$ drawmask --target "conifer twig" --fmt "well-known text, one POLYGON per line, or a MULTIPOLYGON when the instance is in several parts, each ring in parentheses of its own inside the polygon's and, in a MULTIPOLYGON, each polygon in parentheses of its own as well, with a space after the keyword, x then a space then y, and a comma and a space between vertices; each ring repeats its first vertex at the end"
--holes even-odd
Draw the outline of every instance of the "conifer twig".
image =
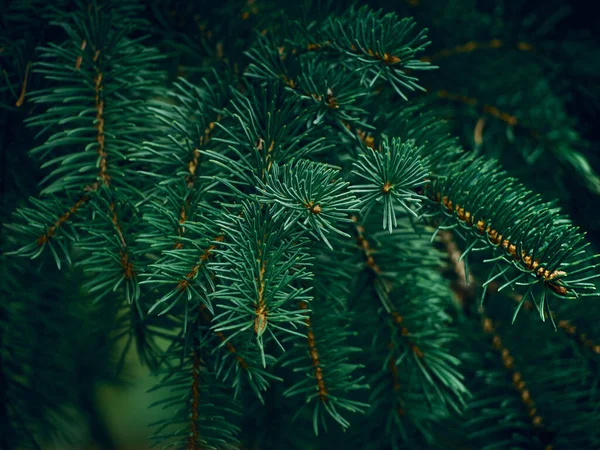
MULTIPOLYGON (((108 155, 105 149, 104 118, 103 77, 103 72, 98 68, 96 68, 96 75, 94 78, 95 100, 97 137, 98 147, 97 152, 100 159, 99 162, 100 170, 98 176, 104 185, 108 186, 110 182, 110 177, 107 172, 107 159, 108 155)), ((97 62, 100 54, 100 50, 97 50, 94 55, 93 62, 97 62)))
MULTIPOLYGON (((501 354, 503 365, 511 377, 513 385, 520 397, 528 416, 530 417, 532 426, 539 431, 547 431, 542 417, 537 410, 535 402, 531 396, 530 392, 527 388, 526 382, 522 379, 522 375, 514 366, 514 359, 507 347, 505 347, 500 336, 497 331, 491 319, 487 317, 482 312, 482 328, 485 333, 492 336, 492 344, 494 349, 501 354)), ((553 447, 549 445, 545 448, 549 450, 553 447)))
MULTIPOLYGON (((307 313, 305 321, 307 326, 307 338, 310 355, 315 372, 315 379, 317 380, 317 384, 319 397, 322 402, 328 402, 328 392, 323 377, 323 372, 317 348, 314 334, 309 315, 307 313)), ((309 308, 306 302, 302 301, 299 305, 302 310, 309 308)))
MULTIPOLYGON (((375 253, 364 233, 364 227, 357 224, 358 217, 354 216, 352 218, 355 223, 355 228, 357 236, 356 238, 358 245, 364 256, 366 265, 374 274, 376 282, 380 284, 384 290, 387 297, 391 287, 391 283, 386 283, 381 277, 382 270, 376 261, 374 255, 375 253)), ((410 333, 404 324, 404 317, 397 312, 389 300, 387 298, 388 304, 384 305, 394 324, 406 342, 411 351, 420 359, 424 359, 425 355, 418 345, 410 339, 410 333)))
MULTIPOLYGON (((458 220, 465 223, 470 226, 475 226, 480 235, 486 234, 492 243, 502 248, 509 255, 517 260, 517 245, 505 238, 503 240, 503 234, 499 231, 486 224, 483 219, 479 219, 477 223, 473 223, 473 214, 457 203, 453 205, 453 201, 446 196, 442 198, 438 192, 434 200, 443 204, 447 211, 451 214, 456 211, 458 220)), ((563 271, 555 270, 551 272, 540 265, 539 261, 533 258, 524 250, 521 251, 520 259, 524 266, 534 274, 543 279, 546 285, 556 293, 565 296, 568 292, 566 287, 554 281, 555 278, 559 278, 565 274, 563 271)))
MULTIPOLYGON (((456 275, 453 285, 453 289, 459 299, 461 306, 466 310, 475 297, 474 287, 477 283, 476 277, 469 270, 469 279, 472 283, 467 285, 466 281, 464 265, 459 262, 461 253, 451 232, 443 229, 439 234, 449 256, 452 268, 456 275)), ((558 318, 556 312, 550 312, 557 325, 557 328, 561 330, 578 343, 595 353, 600 355, 600 345, 588 338, 586 333, 577 334, 577 327, 568 320, 558 318)), ((511 294, 505 294, 517 303, 522 303, 522 295, 512 291, 511 294)), ((494 281, 487 286, 488 292, 494 293, 498 293, 499 284, 494 281)), ((530 300, 524 300, 523 309, 530 311, 534 308, 530 300)))
MULTIPOLYGON (((222 331, 214 331, 214 334, 219 338, 221 342, 226 342, 225 346, 230 353, 235 357, 236 361, 241 368, 248 371, 248 365, 244 358, 238 353, 236 347, 231 343, 231 339, 229 341, 222 331)), ((212 320, 212 316, 204 304, 200 304, 200 310, 203 320, 208 324, 210 324, 212 320)))
POLYGON ((38 237, 37 242, 38 246, 42 246, 44 244, 53 237, 57 230, 67 222, 91 197, 87 194, 82 197, 67 211, 56 220, 53 225, 51 225, 45 233, 38 237))

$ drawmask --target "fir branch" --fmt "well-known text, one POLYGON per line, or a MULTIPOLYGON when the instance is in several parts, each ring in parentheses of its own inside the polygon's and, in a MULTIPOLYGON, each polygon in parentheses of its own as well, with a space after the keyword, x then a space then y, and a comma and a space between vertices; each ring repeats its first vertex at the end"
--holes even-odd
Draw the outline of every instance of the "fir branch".
POLYGON ((167 195, 165 204, 156 203, 147 211, 146 222, 154 224, 152 228, 142 235, 140 241, 149 244, 155 249, 161 252, 157 260, 149 266, 149 270, 141 284, 147 284, 157 289, 157 299, 147 313, 151 314, 161 307, 159 315, 164 315, 170 312, 176 315, 179 310, 174 308, 182 306, 185 318, 195 308, 195 302, 199 302, 214 312, 208 293, 214 284, 211 273, 207 269, 208 262, 215 249, 226 237, 219 232, 218 226, 214 221, 215 210, 199 200, 200 191, 194 194, 184 185, 179 192, 166 186, 163 191, 167 195), (184 222, 173 206, 181 204, 189 204, 184 222), (185 236, 181 230, 185 222, 185 236))
POLYGON ((524 285, 528 287, 525 295, 536 301, 533 290, 537 285, 541 290, 538 309, 548 310, 546 295, 550 293, 563 298, 573 298, 599 295, 587 291, 595 289, 590 281, 599 275, 589 274, 596 266, 593 261, 596 257, 588 255, 583 235, 563 217, 557 214, 558 210, 543 201, 500 171, 494 162, 484 162, 480 159, 463 158, 449 167, 450 176, 437 178, 426 187, 429 197, 440 204, 442 223, 439 228, 464 230, 467 241, 467 249, 462 256, 466 264, 468 253, 477 247, 490 249, 496 256, 486 261, 495 263, 484 286, 503 276, 507 281, 498 290, 515 285, 524 285), (512 280, 508 274, 509 269, 518 272, 512 280))
POLYGON ((535 403, 526 387, 526 383, 522 379, 521 374, 514 367, 514 359, 511 355, 510 350, 503 346, 502 340, 493 324, 492 320, 485 316, 482 316, 482 328, 485 333, 493 337, 492 343, 495 350, 501 354, 504 367, 510 374, 516 390, 519 394, 528 414, 531 418, 531 422, 534 427, 543 427, 543 420, 541 416, 537 415, 537 411, 535 403))
POLYGON ((274 220, 287 216, 283 225, 284 229, 288 229, 294 225, 298 224, 309 229, 331 249, 331 244, 325 234, 336 233, 342 236, 351 237, 340 229, 341 225, 350 222, 349 214, 357 211, 356 207, 357 201, 349 192, 348 187, 349 183, 342 181, 338 178, 340 171, 323 164, 302 159, 295 162, 281 166, 274 164, 265 178, 264 182, 257 177, 256 184, 259 193, 257 197, 261 203, 277 205, 273 215, 274 220))
POLYGON ((244 202, 241 216, 226 215, 223 220, 217 221, 229 238, 223 245, 223 250, 215 250, 221 260, 209 265, 221 282, 211 297, 215 299, 218 308, 223 311, 214 318, 214 331, 233 330, 233 336, 252 331, 261 354, 263 366, 266 366, 264 335, 270 336, 278 343, 275 332, 298 334, 295 329, 305 321, 301 310, 289 309, 290 303, 302 300, 309 301, 308 289, 294 287, 293 282, 310 279, 311 275, 307 270, 310 259, 304 252, 305 240, 301 232, 285 230, 281 219, 275 219, 270 210, 255 203, 244 202))
MULTIPOLYGON (((457 245, 451 232, 447 231, 440 231, 441 240, 444 244, 450 260, 451 267, 455 273, 456 277, 453 281, 454 290, 457 295, 464 310, 467 314, 469 309, 473 305, 475 297, 475 284, 479 284, 477 279, 470 271, 467 278, 464 267, 461 263, 461 252, 457 245), (466 283, 468 278, 471 283, 466 283)), ((562 331, 571 339, 583 347, 596 354, 600 354, 600 346, 584 333, 577 334, 577 326, 572 324, 569 320, 559 319, 555 311, 549 312, 557 329, 562 331)), ((521 309, 530 311, 535 307, 528 299, 517 293, 512 292, 507 295, 518 304, 513 315, 513 323, 516 318, 516 313, 521 309)), ((492 282, 487 287, 487 292, 491 294, 498 293, 500 284, 496 282, 492 282)), ((544 318, 547 314, 544 311, 544 318)))
MULTIPOLYGON (((462 103, 469 106, 474 107, 479 106, 482 111, 500 120, 510 126, 513 127, 517 126, 519 122, 515 116, 503 111, 500 111, 497 107, 487 104, 483 104, 476 98, 450 92, 443 90, 439 90, 434 94, 440 98, 462 103)), ((532 135, 538 135, 534 130, 529 130, 532 135)))
MULTIPOLYGON (((334 19, 328 19, 317 38, 305 45, 308 50, 319 50, 323 48, 334 51, 347 58, 349 67, 358 71, 361 68, 363 85, 371 88, 378 79, 385 79, 402 98, 406 99, 403 90, 423 89, 416 83, 416 78, 409 76, 405 71, 412 70, 425 70, 435 68, 427 63, 414 59, 416 54, 427 46, 425 30, 414 32, 415 24, 411 19, 400 19, 393 13, 385 14, 381 11, 373 11, 365 6, 358 9, 350 8, 344 16, 334 19)), ((308 36, 311 34, 305 31, 308 36)))
POLYGON ((550 118, 543 117, 541 121, 534 113, 528 121, 523 118, 518 119, 516 114, 512 114, 501 110, 496 106, 485 104, 476 98, 449 92, 443 89, 435 92, 437 97, 476 108, 482 112, 495 118, 534 141, 540 146, 537 151, 526 150, 523 155, 524 160, 530 164, 534 163, 545 150, 549 151, 555 160, 571 167, 574 173, 578 175, 592 192, 600 193, 600 178, 584 154, 577 150, 576 144, 573 138, 577 132, 565 118, 564 107, 556 102, 549 88, 535 96, 532 101, 545 102, 545 109, 554 112, 550 118), (548 120, 553 120, 552 125, 548 126, 548 120))
MULTIPOLYGON (((328 392, 323 378, 323 374, 318 352, 315 341, 314 333, 311 324, 310 317, 306 316, 307 333, 308 343, 310 355, 312 360, 312 364, 315 368, 315 379, 317 380, 318 394, 319 397, 322 402, 328 402, 328 392)), ((300 309, 307 309, 308 305, 303 301, 300 305, 300 309)))
POLYGON ((51 239, 61 226, 67 222, 68 222, 71 217, 72 216, 77 213, 80 208, 90 199, 90 196, 86 194, 75 202, 73 206, 56 220, 53 225, 51 225, 45 233, 38 237, 37 242, 38 246, 42 246, 47 243, 48 240, 51 239))
POLYGON ((275 163, 284 164, 296 159, 306 158, 331 148, 332 144, 327 142, 324 137, 317 135, 317 129, 305 127, 310 117, 309 112, 303 106, 300 99, 289 95, 281 84, 268 83, 266 87, 255 85, 249 86, 249 92, 245 95, 238 91, 234 91, 234 98, 225 114, 229 121, 229 126, 225 126, 221 121, 218 125, 225 135, 212 140, 228 145, 230 154, 208 150, 201 152, 229 173, 228 185, 251 186, 255 185, 255 176, 263 181, 275 163))
MULTIPOLYGON (((386 314, 386 320, 395 328, 397 335, 403 343, 403 348, 413 356, 417 366, 422 373, 433 386, 436 391, 435 395, 444 402, 449 401, 453 408, 461 409, 442 394, 433 380, 446 378, 443 384, 455 395, 460 399, 465 390, 460 381, 460 376, 454 369, 446 367, 446 362, 442 363, 439 357, 437 345, 433 343, 426 344, 432 346, 433 355, 429 359, 423 346, 419 344, 418 340, 423 338, 426 343, 428 339, 427 333, 411 333, 406 325, 406 314, 400 314, 393 301, 397 294, 398 290, 409 290, 415 287, 410 284, 418 284, 418 279, 405 281, 409 286, 394 286, 393 271, 388 268, 385 271, 381 269, 380 264, 375 258, 376 254, 365 235, 364 226, 356 225, 357 241, 364 255, 366 265, 371 271, 371 280, 376 293, 380 300, 386 314), (453 382, 447 382, 450 378, 453 382), (444 372, 443 377, 440 372, 444 372)), ((385 249, 394 254, 393 261, 398 261, 402 257, 397 253, 393 253, 396 249, 389 242, 385 249)), ((439 304, 443 294, 436 291, 434 295, 438 296, 432 306, 439 304)), ((410 254, 416 261, 412 264, 413 270, 417 263, 419 256, 410 254)), ((419 239, 413 233, 413 239, 425 242, 425 239, 419 239)), ((404 305, 412 309, 409 301, 405 301, 404 305)), ((436 259, 437 255, 434 253, 432 258, 436 259)), ((406 353, 400 359, 405 359, 406 353)), ((442 339, 442 332, 438 337, 442 339)), ((387 232, 385 236, 391 236, 387 232)), ((421 263, 427 262, 422 259, 421 263)), ((411 266, 410 262, 407 266, 411 266)), ((414 275, 418 277, 418 273, 414 275)))
MULTIPOLYGON (((267 371, 262 369, 260 366, 261 355, 253 348, 246 345, 234 345, 235 337, 229 336, 220 331, 211 330, 211 333, 218 338, 218 342, 215 346, 213 350, 215 357, 214 365, 216 377, 224 382, 229 380, 231 373, 233 380, 230 380, 234 390, 234 398, 238 398, 242 390, 247 384, 252 390, 261 403, 264 403, 263 392, 267 390, 271 381, 282 381, 282 379, 267 371), (232 358, 233 364, 227 365, 228 358, 232 358)), ((214 316, 210 313, 204 305, 200 305, 200 311, 201 317, 204 323, 211 325, 214 316)), ((272 358, 267 357, 267 361, 272 362, 272 358)))
POLYGON ((419 204, 424 197, 415 193, 415 189, 426 183, 427 171, 422 165, 419 155, 421 149, 415 147, 412 141, 402 143, 400 139, 393 139, 390 145, 388 140, 384 138, 380 152, 367 150, 354 165, 353 173, 369 183, 367 184, 353 186, 352 191, 358 194, 364 194, 359 197, 363 213, 373 207, 377 203, 383 200, 383 229, 387 229, 391 233, 397 222, 394 203, 398 202, 406 212, 418 216, 408 204, 412 203, 419 204))
MULTIPOLYGON (((304 396, 304 407, 311 405, 313 409, 311 416, 314 433, 318 435, 321 428, 327 430, 327 417, 331 418, 345 430, 350 424, 340 411, 351 413, 364 413, 367 404, 350 398, 353 392, 368 388, 363 377, 355 374, 364 366, 352 362, 353 356, 361 350, 344 343, 355 334, 348 330, 348 319, 344 314, 333 313, 325 308, 319 308, 308 316, 308 304, 300 301, 299 308, 305 312, 306 334, 302 343, 294 337, 295 345, 282 357, 282 367, 293 367, 293 371, 301 374, 301 378, 295 380, 283 393, 284 397, 304 396)), ((299 408, 296 417, 301 415, 303 408, 299 408)))
POLYGON ((159 407, 172 413, 166 418, 153 424, 155 428, 152 440, 170 447, 189 450, 203 449, 214 450, 233 450, 238 448, 237 435, 239 428, 235 423, 239 414, 239 408, 227 393, 227 389, 215 379, 214 375, 207 370, 203 363, 200 352, 204 350, 204 346, 198 338, 195 347, 181 357, 183 343, 177 340, 167 356, 175 363, 163 371, 163 378, 152 390, 162 389, 169 393, 164 399, 155 402, 149 407, 159 407))

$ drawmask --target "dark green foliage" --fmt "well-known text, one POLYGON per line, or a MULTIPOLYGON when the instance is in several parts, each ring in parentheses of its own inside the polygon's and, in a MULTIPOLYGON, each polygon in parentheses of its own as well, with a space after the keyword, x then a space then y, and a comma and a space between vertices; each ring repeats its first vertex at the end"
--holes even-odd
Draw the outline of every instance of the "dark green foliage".
POLYGON ((266 364, 263 335, 270 336, 281 346, 276 336, 279 332, 296 334, 298 328, 303 326, 303 316, 297 303, 310 301, 309 289, 293 285, 309 280, 311 276, 307 269, 310 263, 305 250, 306 242, 301 232, 286 230, 270 210, 254 202, 243 204, 239 215, 230 214, 218 222, 229 238, 222 245, 223 249, 215 250, 221 261, 212 264, 211 268, 221 282, 211 295, 217 304, 218 315, 214 319, 215 323, 214 328, 217 332, 227 331, 232 338, 240 334, 249 336, 256 334, 256 344, 260 350, 263 367, 266 364))
POLYGON ((239 414, 239 406, 233 402, 227 388, 214 379, 204 365, 202 354, 205 346, 195 342, 190 349, 184 349, 179 341, 169 351, 168 365, 158 387, 167 392, 164 399, 159 400, 151 405, 168 411, 170 418, 159 423, 152 439, 161 444, 161 448, 201 448, 209 450, 232 450, 238 448, 235 436, 240 431, 236 424, 239 414))
POLYGON ((343 416, 350 413, 363 413, 368 404, 351 399, 354 391, 368 388, 363 377, 356 375, 363 366, 352 361, 362 352, 360 348, 347 346, 346 342, 355 339, 356 334, 349 330, 350 318, 348 314, 334 308, 325 308, 325 305, 318 300, 311 302, 311 318, 307 318, 307 338, 295 339, 295 344, 282 358, 282 367, 289 367, 293 372, 298 373, 290 386, 282 393, 284 397, 301 397, 305 406, 298 409, 297 415, 301 415, 307 407, 310 413, 305 416, 312 418, 312 426, 316 436, 322 427, 327 432, 327 415, 346 429, 351 425, 343 416), (315 392, 314 385, 316 377, 322 377, 315 392), (320 303, 322 309, 314 307, 315 302, 320 303))
POLYGON ((550 307, 546 297, 550 294, 565 299, 571 299, 598 295, 592 280, 598 277, 596 259, 590 252, 582 234, 566 217, 559 215, 559 209, 548 203, 506 175, 493 160, 463 158, 447 168, 448 176, 435 179, 427 189, 433 199, 432 203, 439 203, 442 217, 439 229, 456 229, 466 240, 465 265, 470 252, 489 248, 493 250, 492 257, 484 261, 494 263, 483 286, 487 287, 494 279, 500 284, 499 291, 508 287, 523 286, 524 293, 519 308, 529 296, 540 312, 542 319, 550 315, 550 307))
POLYGON ((397 225, 394 202, 398 202, 406 212, 417 215, 409 205, 411 203, 418 203, 424 198, 416 194, 415 190, 426 182, 427 173, 421 162, 419 155, 421 149, 415 148, 413 141, 403 143, 397 138, 390 145, 387 140, 383 140, 381 151, 377 152, 366 150, 355 164, 355 174, 368 183, 354 186, 352 191, 360 194, 361 205, 363 205, 363 213, 377 202, 383 201, 383 227, 391 232, 397 225))
POLYGON ((321 32, 317 36, 322 40, 312 41, 346 55, 345 63, 350 69, 365 68, 362 77, 363 85, 372 87, 381 77, 401 96, 406 99, 405 90, 423 89, 416 83, 416 78, 406 73, 407 70, 425 70, 433 68, 427 63, 415 59, 416 54, 425 48, 427 44, 425 30, 415 30, 416 25, 411 18, 399 19, 397 15, 392 13, 386 14, 363 7, 359 9, 350 8, 344 16, 327 20, 321 32))
MULTIPOLYGON (((472 448, 598 448, 598 308, 590 299, 597 296, 598 261, 583 231, 594 221, 562 214, 572 185, 597 201, 598 182, 589 129, 582 125, 569 92, 585 92, 584 78, 597 66, 582 54, 595 47, 582 38, 552 44, 546 39, 560 15, 511 21, 520 10, 512 5, 488 6, 466 0, 385 5, 385 10, 333 1, 278 5, 270 1, 180 2, 66 0, 26 13, 36 2, 18 2, 2 8, 0 101, 2 182, 8 193, 0 211, 3 223, 0 324, 0 446, 4 448, 41 448, 73 436, 63 424, 78 417, 100 447, 115 448, 90 395, 99 382, 118 383, 126 375, 130 349, 155 374, 153 441, 158 447, 187 449, 472 448), (579 54, 581 66, 552 68, 547 55, 555 52, 567 62, 579 54), (431 24, 431 45, 424 25, 431 24)), ((75 436, 73 446, 88 446, 75 436)))
POLYGON ((351 222, 349 214, 356 211, 356 199, 348 193, 348 183, 339 180, 339 171, 321 164, 301 159, 298 163, 285 165, 281 167, 274 165, 269 175, 267 175, 264 183, 258 178, 256 182, 260 194, 258 198, 262 203, 278 205, 274 208, 273 221, 281 217, 287 217, 282 228, 287 229, 298 223, 310 230, 330 248, 332 247, 324 233, 336 232, 342 236, 349 237, 349 235, 339 230, 341 224, 351 222))

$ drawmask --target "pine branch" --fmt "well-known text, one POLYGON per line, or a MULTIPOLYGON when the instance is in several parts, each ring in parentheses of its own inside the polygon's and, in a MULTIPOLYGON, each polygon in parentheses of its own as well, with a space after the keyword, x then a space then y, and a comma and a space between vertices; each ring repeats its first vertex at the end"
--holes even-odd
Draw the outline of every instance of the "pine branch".
POLYGON ((359 224, 356 228, 358 245, 362 251, 365 265, 371 273, 368 279, 383 307, 383 313, 375 310, 368 324, 358 323, 363 328, 374 330, 373 364, 380 365, 380 369, 371 376, 370 384, 372 388, 370 418, 377 423, 385 422, 386 436, 381 437, 383 443, 397 447, 401 441, 421 440, 432 441, 435 423, 440 423, 454 411, 462 411, 467 394, 456 368, 458 361, 452 357, 444 347, 454 339, 452 332, 439 323, 450 319, 442 311, 447 305, 442 284, 435 280, 421 279, 425 272, 421 272, 426 266, 437 267, 441 262, 427 239, 421 238, 411 229, 396 229, 391 235, 384 231, 377 237, 382 241, 375 247, 365 235, 365 228, 359 224), (414 275, 399 277, 400 267, 411 267, 414 275), (414 243, 415 248, 408 250, 401 247, 408 242, 414 243), (431 254, 431 262, 423 256, 428 250, 431 254), (423 324, 427 317, 436 319, 428 324, 423 324))
POLYGON ((417 215, 409 204, 419 204, 424 197, 416 194, 414 190, 426 183, 427 171, 422 165, 419 155, 421 149, 415 147, 411 141, 402 143, 399 139, 393 139, 391 145, 386 138, 382 142, 381 151, 368 151, 360 155, 359 160, 354 163, 353 173, 369 183, 353 186, 352 191, 359 194, 360 204, 363 214, 370 209, 378 202, 383 200, 383 228, 391 232, 397 224, 394 202, 398 202, 405 211, 416 217, 417 215))
MULTIPOLYGON (((368 404, 352 399, 352 393, 368 388, 357 372, 364 366, 351 362, 360 349, 346 344, 346 341, 355 335, 348 328, 348 318, 346 314, 339 314, 323 307, 315 309, 313 305, 311 315, 305 314, 306 331, 305 342, 299 342, 294 337, 295 345, 282 357, 282 367, 292 367, 293 372, 301 374, 301 378, 293 380, 290 386, 283 392, 283 396, 288 397, 302 396, 304 406, 298 409, 296 417, 300 416, 304 408, 312 406, 313 410, 310 415, 315 436, 322 427, 327 432, 327 416, 339 424, 345 430, 351 425, 340 411, 351 413, 363 413, 368 404)), ((300 302, 300 310, 307 311, 309 305, 305 302, 300 302)))
POLYGON ((210 266, 221 282, 211 297, 216 300, 218 309, 223 311, 214 318, 214 331, 232 330, 234 336, 252 331, 262 358, 263 367, 266 367, 264 335, 270 336, 277 342, 274 332, 299 334, 295 329, 304 322, 303 311, 288 308, 291 303, 310 299, 307 289, 297 289, 291 284, 298 280, 307 280, 312 277, 307 271, 310 259, 304 254, 303 247, 306 243, 301 232, 284 230, 281 221, 274 218, 270 210, 253 202, 243 204, 241 216, 228 215, 227 219, 217 221, 231 240, 223 242, 224 250, 214 250, 219 255, 221 262, 216 262, 210 266))
POLYGON ((450 176, 438 178, 425 188, 434 202, 439 202, 441 210, 437 215, 442 218, 441 229, 447 228, 461 230, 467 242, 467 249, 462 256, 466 264, 468 253, 477 248, 488 248, 495 256, 485 261, 495 262, 484 287, 502 276, 506 281, 498 290, 517 285, 527 286, 524 296, 530 296, 542 311, 549 309, 546 298, 548 293, 564 298, 573 298, 599 295, 587 291, 594 290, 594 284, 589 282, 599 274, 588 274, 595 268, 594 257, 586 254, 589 244, 584 242, 584 236, 563 217, 556 215, 557 210, 508 177, 491 162, 484 162, 480 159, 464 158, 449 168, 450 176), (540 291, 538 304, 533 291, 537 286, 540 291), (516 271, 516 275, 511 279, 509 274, 516 271))
POLYGON ((350 222, 349 214, 356 211, 356 200, 349 192, 347 183, 338 179, 339 171, 324 164, 301 159, 293 163, 285 165, 280 168, 277 164, 273 165, 264 182, 257 178, 256 185, 259 193, 258 198, 261 203, 272 204, 276 205, 273 216, 274 220, 287 215, 287 218, 283 224, 285 230, 295 225, 306 227, 319 238, 331 249, 331 245, 325 234, 336 233, 342 236, 351 237, 340 229, 341 225, 350 222))
POLYGON ((152 390, 162 389, 169 393, 164 399, 154 402, 150 407, 159 407, 170 412, 171 416, 151 425, 156 427, 152 438, 155 443, 161 443, 168 447, 190 450, 203 449, 216 450, 223 449, 232 450, 238 448, 236 436, 240 430, 235 423, 239 414, 239 407, 232 401, 226 390, 203 365, 201 355, 204 345, 201 340, 195 338, 194 348, 182 356, 182 343, 178 342, 172 348, 169 356, 175 363, 172 367, 163 371, 163 378, 152 390))

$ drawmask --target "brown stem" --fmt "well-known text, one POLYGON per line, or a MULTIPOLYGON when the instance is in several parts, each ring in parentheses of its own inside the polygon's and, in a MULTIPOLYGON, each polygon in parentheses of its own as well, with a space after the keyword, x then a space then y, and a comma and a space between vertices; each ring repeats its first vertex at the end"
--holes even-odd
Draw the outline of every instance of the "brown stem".
POLYGON ((452 200, 445 196, 441 199, 441 194, 437 193, 433 199, 434 201, 441 202, 450 214, 456 213, 457 219, 472 227, 476 227, 476 232, 482 236, 485 232, 492 243, 504 249, 508 254, 521 263, 538 277, 543 279, 547 286, 556 293, 563 296, 569 293, 567 288, 560 283, 560 280, 552 281, 556 278, 566 274, 563 271, 555 270, 551 272, 540 265, 538 260, 535 260, 523 250, 519 256, 517 253, 517 246, 507 239, 503 239, 503 234, 487 225, 482 218, 475 222, 475 217, 463 207, 458 204, 453 205, 452 200))
POLYGON ((25 73, 23 81, 20 95, 15 104, 16 107, 21 107, 24 102, 26 93, 28 77, 29 75, 29 71, 31 66, 31 62, 29 62, 26 67, 25 73))
MULTIPOLYGON (((313 330, 310 318, 307 313, 305 321, 307 325, 307 338, 310 355, 315 372, 315 378, 317 382, 319 397, 323 402, 328 402, 328 392, 323 377, 323 372, 320 361, 313 330)), ((301 309, 307 309, 308 306, 306 302, 302 301, 299 305, 301 309)))
POLYGON ((132 262, 131 262, 129 253, 127 249, 127 245, 119 222, 116 210, 114 203, 110 203, 109 207, 111 215, 111 220, 120 242, 122 247, 120 253, 121 264, 124 270, 125 279, 130 280, 134 278, 135 274, 134 268, 132 262))
POLYGON ((522 378, 521 373, 514 368, 514 360, 508 348, 505 347, 500 336, 493 324, 492 320, 482 314, 482 328, 485 333, 492 336, 492 343, 495 350, 501 354, 503 365, 512 378, 513 384, 519 395, 522 401, 527 413, 531 419, 532 425, 536 428, 543 429, 544 427, 542 418, 538 413, 537 409, 529 391, 526 386, 526 382, 522 378))
MULTIPOLYGON (((211 244, 203 253, 200 257, 198 263, 192 267, 192 268, 185 276, 185 278, 178 283, 176 289, 183 291, 187 289, 201 267, 209 258, 212 252, 217 246, 217 244, 211 244)), ((213 240, 216 242, 221 242, 225 239, 223 235, 219 235, 213 240)))
MULTIPOLYGON (((248 370, 248 365, 242 356, 240 356, 235 347, 231 342, 232 341, 227 341, 226 346, 227 350, 234 356, 239 366, 244 370, 248 370)), ((207 323, 211 322, 213 317, 204 304, 200 305, 200 312, 202 315, 203 320, 207 323)), ((214 333, 223 343, 227 340, 226 336, 221 331, 215 331, 214 333)))
POLYGON ((37 239, 38 246, 44 245, 49 239, 53 237, 57 230, 63 225, 88 201, 90 197, 87 194, 82 197, 67 211, 56 220, 53 225, 50 226, 46 232, 37 239))
MULTIPOLYGON (((102 93, 103 89, 103 73, 96 67, 96 75, 94 78, 95 100, 96 118, 97 139, 98 145, 97 152, 100 159, 99 164, 100 169, 98 176, 102 183, 107 187, 110 183, 110 177, 107 171, 107 159, 108 155, 105 150, 104 117, 104 101, 102 93)), ((100 54, 100 50, 97 50, 93 58, 94 63, 96 63, 100 54)))
MULTIPOLYGON (((82 56, 81 54, 77 56, 76 61, 75 68, 78 70, 80 70, 82 61, 82 56)), ((87 43, 85 39, 83 39, 82 42, 80 49, 83 52, 85 50, 87 43)))

